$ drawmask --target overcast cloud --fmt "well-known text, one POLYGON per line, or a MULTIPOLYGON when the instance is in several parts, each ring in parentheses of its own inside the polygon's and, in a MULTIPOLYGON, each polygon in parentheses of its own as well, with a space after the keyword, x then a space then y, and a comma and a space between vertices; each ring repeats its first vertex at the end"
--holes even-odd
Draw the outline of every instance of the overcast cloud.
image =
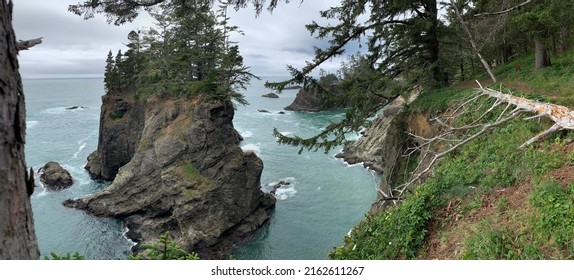
MULTIPOLYGON (((118 26, 108 24, 102 15, 90 20, 85 20, 67 11, 68 4, 76 4, 79 0, 55 0, 49 1, 27 0, 16 0, 14 4, 13 23, 17 38, 21 40, 44 37, 43 43, 31 49, 20 53, 20 70, 23 78, 74 77, 103 77, 106 55, 110 49, 115 53, 118 49, 125 49, 126 37, 130 30, 140 29, 151 25, 152 21, 146 16, 137 19, 134 23, 118 26)), ((299 5, 299 1, 280 5, 272 14, 265 12, 255 19, 253 8, 248 8, 238 11, 230 10, 231 23, 238 26, 245 32, 245 36, 237 36, 234 40, 239 42, 240 51, 244 58, 244 63, 251 68, 253 73, 261 77, 288 76, 285 66, 289 64, 300 67, 313 58, 313 46, 326 46, 325 42, 318 41, 311 37, 304 26, 314 20, 320 21, 318 11, 326 9, 338 1, 329 1, 307 0, 299 5)), ((339 67, 340 58, 327 63, 321 68, 333 72, 339 67)), ((357 52, 356 48, 348 53, 357 52)))

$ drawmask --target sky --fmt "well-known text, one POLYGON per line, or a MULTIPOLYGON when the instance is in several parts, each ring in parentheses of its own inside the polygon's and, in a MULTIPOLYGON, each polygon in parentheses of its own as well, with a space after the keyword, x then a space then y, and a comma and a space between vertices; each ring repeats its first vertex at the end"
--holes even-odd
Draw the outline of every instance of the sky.
MULTIPOLYGON (((77 3, 82 0, 53 0, 49 1, 27 0, 14 0, 13 24, 17 39, 22 40, 43 37, 43 43, 25 51, 21 51, 19 57, 21 74, 24 79, 39 78, 62 78, 103 77, 106 56, 111 49, 114 54, 119 49, 125 49, 128 31, 140 29, 153 25, 153 20, 147 15, 142 16, 132 23, 119 26, 107 23, 103 15, 98 15, 92 19, 86 20, 67 11, 68 5, 77 3)), ((286 65, 290 64, 300 68, 313 58, 313 46, 326 46, 327 42, 315 40, 304 27, 313 20, 320 22, 319 11, 327 9, 339 2, 334 0, 307 0, 302 2, 293 0, 288 4, 282 3, 271 13, 265 11, 256 18, 252 6, 238 11, 230 9, 231 24, 238 25, 245 35, 234 38, 238 43, 245 65, 250 66, 252 73, 261 77, 287 77, 286 65)), ((322 68, 330 72, 335 72, 342 59, 335 59, 324 64, 322 68)), ((353 46, 347 53, 357 53, 357 47, 353 46)))

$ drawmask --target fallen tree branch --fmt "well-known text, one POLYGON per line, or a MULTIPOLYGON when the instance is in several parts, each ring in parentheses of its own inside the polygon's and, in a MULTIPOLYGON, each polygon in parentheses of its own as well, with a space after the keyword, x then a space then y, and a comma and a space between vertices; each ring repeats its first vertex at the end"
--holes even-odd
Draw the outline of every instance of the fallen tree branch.
POLYGON ((507 9, 501 11, 495 12, 485 13, 475 14, 474 16, 476 17, 489 16, 506 14, 512 11, 520 8, 530 3, 533 0, 527 0, 527 1, 507 9))
POLYGON ((24 40, 26 41, 21 40, 17 43, 17 47, 19 51, 23 50, 27 50, 32 47, 33 47, 42 43, 43 36, 39 38, 28 40, 24 40))
MULTIPOLYGON (((385 195, 387 199, 396 195, 401 198, 404 193, 426 176, 440 159, 483 134, 515 118, 523 113, 529 112, 536 115, 523 119, 527 120, 539 118, 546 116, 554 122, 552 126, 536 135, 517 148, 522 149, 538 141, 559 130, 574 130, 574 112, 564 106, 536 101, 504 93, 500 91, 484 87, 477 81, 479 87, 475 93, 457 107, 452 109, 448 115, 443 117, 446 121, 440 118, 431 119, 442 128, 440 133, 433 137, 424 137, 409 133, 411 138, 418 140, 418 146, 410 149, 409 156, 416 151, 420 151, 421 157, 409 180, 392 190, 390 195, 385 195), (472 101, 477 101, 481 95, 495 100, 492 105, 477 117, 470 120, 469 124, 456 127, 449 123, 455 118, 473 112, 466 107, 471 107, 472 101), (495 111, 501 104, 507 104, 503 109, 495 111), (511 107, 515 107, 512 111, 508 112, 511 107), (486 123, 487 119, 494 120, 486 123), (493 116, 493 112, 500 112, 493 116), (443 150, 444 144, 448 147, 443 150)), ((480 106, 486 104, 482 102, 480 106)))

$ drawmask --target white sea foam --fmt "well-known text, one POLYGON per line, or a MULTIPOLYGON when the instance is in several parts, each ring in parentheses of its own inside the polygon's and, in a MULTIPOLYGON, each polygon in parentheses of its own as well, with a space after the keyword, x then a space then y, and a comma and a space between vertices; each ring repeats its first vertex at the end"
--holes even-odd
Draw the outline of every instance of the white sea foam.
POLYGON ((260 143, 255 143, 257 144, 250 143, 252 144, 248 144, 241 146, 241 149, 244 151, 252 151, 259 156, 261 154, 261 150, 260 143))
POLYGON ((26 121, 26 128, 29 129, 36 126, 37 124, 38 126, 39 121, 26 121))
POLYGON ((289 131, 281 131, 280 133, 283 135, 287 136, 288 135, 292 135, 293 133, 289 131))
POLYGON ((46 188, 42 186, 38 186, 37 188, 36 186, 34 193, 38 193, 36 195, 37 198, 38 196, 38 198, 46 196, 48 193, 47 189, 46 188))
POLYGON ((276 190, 275 197, 279 200, 285 200, 289 198, 294 196, 297 191, 292 185, 288 185, 290 186, 280 188, 276 190))
POLYGON ((279 200, 285 200, 289 198, 294 196, 297 191, 295 188, 296 182, 294 177, 286 177, 288 178, 281 179, 277 181, 272 182, 267 185, 266 190, 268 192, 272 191, 274 186, 278 184, 280 182, 285 182, 289 183, 288 185, 284 185, 279 188, 275 190, 275 197, 279 200))
POLYGON ((59 115, 65 113, 67 109, 65 108, 67 107, 52 107, 54 108, 49 108, 42 111, 44 113, 55 115, 59 115))
POLYGON ((86 143, 85 142, 81 144, 78 150, 78 151, 75 152, 73 156, 74 159, 78 158, 79 153, 83 151, 82 150, 86 147, 86 143))
POLYGON ((240 135, 244 138, 249 138, 253 136, 253 132, 249 131, 242 131, 244 132, 240 132, 240 135))

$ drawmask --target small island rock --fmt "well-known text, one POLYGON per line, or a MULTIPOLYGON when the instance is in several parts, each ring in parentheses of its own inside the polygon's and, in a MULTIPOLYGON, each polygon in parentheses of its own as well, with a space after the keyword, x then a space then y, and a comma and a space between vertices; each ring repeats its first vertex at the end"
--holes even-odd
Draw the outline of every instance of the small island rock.
POLYGON ((73 180, 69 172, 65 169, 58 163, 53 161, 50 161, 43 166, 38 172, 41 173, 40 180, 44 185, 48 189, 54 191, 62 190, 69 187, 73 184, 73 180))
POLYGON ((262 95, 262 97, 273 98, 279 98, 279 96, 277 94, 273 93, 270 93, 262 95))

